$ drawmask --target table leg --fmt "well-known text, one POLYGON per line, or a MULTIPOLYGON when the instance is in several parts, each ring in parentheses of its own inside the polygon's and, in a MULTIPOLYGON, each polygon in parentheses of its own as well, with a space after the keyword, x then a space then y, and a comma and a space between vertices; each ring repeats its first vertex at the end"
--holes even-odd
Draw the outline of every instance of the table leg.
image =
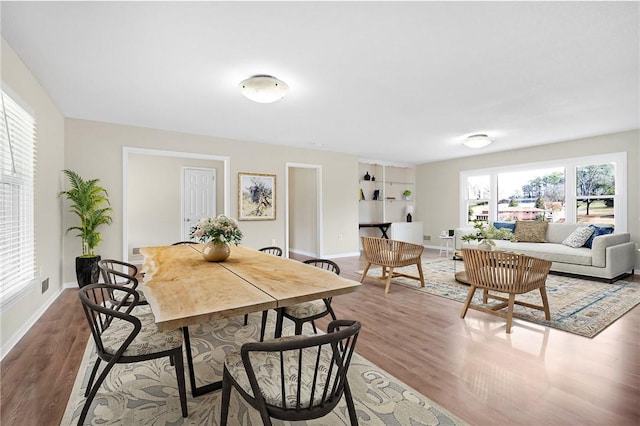
POLYGON ((188 369, 189 370, 190 384, 193 398, 222 388, 222 380, 211 383, 205 385, 200 387, 196 387, 195 377, 192 353, 191 349, 189 331, 187 326, 182 328, 184 339, 184 344, 186 349, 188 369))
POLYGON ((283 312, 284 308, 276 308, 277 317, 276 320, 274 338, 278 338, 281 337, 282 333, 283 323, 283 312))
POLYGON ((379 230, 380 229, 382 233, 382 237, 386 239, 389 239, 387 233, 386 233, 389 227, 387 226, 379 226, 379 230))

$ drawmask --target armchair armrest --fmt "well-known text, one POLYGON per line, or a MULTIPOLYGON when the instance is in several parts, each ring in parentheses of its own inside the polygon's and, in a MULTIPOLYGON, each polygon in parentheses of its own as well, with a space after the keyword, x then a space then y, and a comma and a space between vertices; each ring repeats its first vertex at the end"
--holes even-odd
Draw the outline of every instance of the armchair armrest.
POLYGON ((606 248, 619 245, 630 242, 630 233, 620 233, 618 234, 610 234, 597 236, 593 239, 592 248, 592 266, 601 267, 606 267, 606 248))

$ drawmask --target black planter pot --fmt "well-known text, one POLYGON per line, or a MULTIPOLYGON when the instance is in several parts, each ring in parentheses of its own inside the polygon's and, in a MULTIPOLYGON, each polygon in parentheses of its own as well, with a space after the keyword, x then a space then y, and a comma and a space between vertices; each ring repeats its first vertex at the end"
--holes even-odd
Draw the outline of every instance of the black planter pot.
POLYGON ((76 269, 77 281, 80 288, 88 284, 97 283, 99 280, 100 272, 98 263, 102 257, 98 255, 91 257, 76 257, 76 269))

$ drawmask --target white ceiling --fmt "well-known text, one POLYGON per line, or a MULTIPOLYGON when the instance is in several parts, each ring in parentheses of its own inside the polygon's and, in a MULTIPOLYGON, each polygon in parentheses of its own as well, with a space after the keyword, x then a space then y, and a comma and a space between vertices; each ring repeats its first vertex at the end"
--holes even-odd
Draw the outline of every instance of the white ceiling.
POLYGON ((110 122, 235 139, 344 152, 364 158, 413 163, 423 163, 640 128, 639 2, 154 2, 1 2, 2 34, 67 117, 110 122), (286 98, 274 104, 254 104, 237 91, 238 82, 254 74, 271 74, 287 82, 291 90, 286 98), (473 150, 460 145, 462 138, 473 133, 486 133, 496 139, 488 148, 473 150))

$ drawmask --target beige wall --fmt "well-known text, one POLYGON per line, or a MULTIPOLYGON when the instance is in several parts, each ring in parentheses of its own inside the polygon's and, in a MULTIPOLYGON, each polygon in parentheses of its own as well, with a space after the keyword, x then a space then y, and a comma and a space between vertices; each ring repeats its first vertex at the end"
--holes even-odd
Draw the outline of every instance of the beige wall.
MULTIPOLYGON (((276 245, 284 247, 285 229, 284 179, 286 162, 318 164, 323 167, 323 255, 329 257, 355 253, 358 249, 358 224, 357 173, 357 158, 352 156, 321 151, 236 141, 218 138, 75 119, 66 119, 65 166, 75 170, 86 178, 98 178, 103 186, 108 189, 114 214, 113 226, 103 229, 103 242, 96 251, 104 257, 122 258, 123 201, 122 176, 122 147, 132 147, 196 153, 230 157, 230 215, 237 218, 237 172, 248 172, 276 174, 276 221, 241 221, 240 226, 244 234, 243 245, 255 248, 271 245, 272 240, 276 239, 276 245)), ((80 249, 78 242, 70 236, 66 236, 63 243, 67 253, 64 259, 64 281, 70 283, 75 281, 73 262, 80 249)), ((63 219, 65 227, 70 224, 73 217, 66 213, 63 219)))
POLYGON ((311 168, 290 167, 289 172, 289 202, 290 208, 289 225, 290 229, 289 240, 290 244, 289 248, 295 252, 311 256, 317 256, 317 202, 316 179, 317 169, 311 168))
MULTIPOLYGON (((459 175, 460 171, 546 161, 568 158, 619 152, 627 152, 628 229, 634 242, 640 242, 640 158, 640 130, 626 132, 555 143, 541 146, 440 162, 425 164, 417 167, 417 181, 416 210, 417 220, 424 222, 424 235, 431 235, 431 240, 424 243, 428 245, 437 245, 440 230, 459 227, 459 175)), ((640 265, 640 255, 637 254, 636 265, 640 265)))
POLYGON ((61 171, 64 167, 64 119, 60 112, 37 81, 8 44, 2 38, 1 53, 1 77, 4 84, 33 110, 37 125, 37 142, 35 192, 35 205, 36 283, 32 290, 20 300, 0 314, 2 355, 5 355, 5 348, 10 345, 26 331, 35 317, 41 313, 62 288, 61 260, 63 256, 62 246, 61 209, 61 201, 56 197, 61 188, 61 171), (49 288, 43 295, 41 291, 41 281, 49 277, 49 288))

